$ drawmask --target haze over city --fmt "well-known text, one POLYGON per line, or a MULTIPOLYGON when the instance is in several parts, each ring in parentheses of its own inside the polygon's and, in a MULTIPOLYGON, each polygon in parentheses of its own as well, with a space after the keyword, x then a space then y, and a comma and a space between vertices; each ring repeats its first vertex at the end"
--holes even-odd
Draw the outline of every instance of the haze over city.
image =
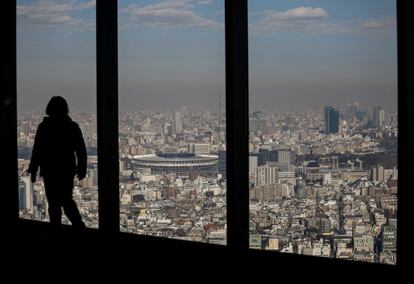
MULTIPOLYGON (((251 109, 265 109, 283 111, 299 111, 323 105, 343 106, 350 101, 358 101, 361 106, 370 106, 373 102, 395 111, 397 102, 396 1, 333 1, 329 0, 309 1, 272 1, 256 0, 249 3, 249 41, 250 105, 251 109)), ((121 110, 155 109, 164 110, 178 108, 183 105, 215 110, 217 106, 217 95, 225 92, 225 77, 224 0, 178 0, 152 1, 119 1, 119 102, 121 110)), ((18 95, 19 110, 42 110, 50 97, 57 94, 67 97, 72 110, 91 111, 95 110, 96 78, 96 64, 95 1, 19 1, 17 9, 18 95)))

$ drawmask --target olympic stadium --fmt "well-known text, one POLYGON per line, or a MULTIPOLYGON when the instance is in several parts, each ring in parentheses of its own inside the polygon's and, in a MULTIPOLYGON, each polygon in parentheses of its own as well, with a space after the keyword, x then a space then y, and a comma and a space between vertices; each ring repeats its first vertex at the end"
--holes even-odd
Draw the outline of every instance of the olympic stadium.
POLYGON ((151 173, 156 174, 176 174, 180 176, 189 176, 191 172, 197 172, 201 175, 206 176, 210 176, 217 173, 218 161, 218 156, 214 155, 198 155, 191 153, 157 153, 159 154, 139 155, 133 157, 133 164, 136 169, 151 169, 151 173))

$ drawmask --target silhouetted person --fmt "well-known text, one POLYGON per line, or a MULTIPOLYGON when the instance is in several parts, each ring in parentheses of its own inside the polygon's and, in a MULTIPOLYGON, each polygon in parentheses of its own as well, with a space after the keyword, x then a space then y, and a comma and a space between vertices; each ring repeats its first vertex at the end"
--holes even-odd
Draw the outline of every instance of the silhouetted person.
POLYGON ((73 197, 74 178, 76 174, 81 181, 86 175, 86 170, 87 158, 86 149, 81 130, 76 122, 72 121, 68 114, 69 112, 68 105, 65 99, 59 96, 53 96, 49 102, 46 109, 47 115, 39 125, 36 134, 31 160, 28 171, 31 175, 32 182, 35 182, 38 169, 40 166, 40 174, 43 178, 48 202, 49 206, 48 210, 51 224, 56 225, 61 225, 62 208, 74 227, 81 228, 85 227, 73 197))

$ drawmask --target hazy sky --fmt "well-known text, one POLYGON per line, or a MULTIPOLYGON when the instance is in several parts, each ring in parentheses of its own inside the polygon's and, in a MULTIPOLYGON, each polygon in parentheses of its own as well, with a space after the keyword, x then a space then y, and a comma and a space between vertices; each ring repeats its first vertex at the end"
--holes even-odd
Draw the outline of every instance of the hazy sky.
MULTIPOLYGON (((350 102, 358 101, 363 105, 378 104, 396 108, 397 94, 396 9, 394 0, 252 0, 249 3, 249 25, 250 99, 252 108, 273 108, 281 110, 300 110, 304 108, 322 106, 327 104, 340 106, 350 102)), ((224 37, 224 0, 151 0, 133 1, 119 0, 119 90, 121 109, 173 109, 183 105, 217 108, 217 94, 225 92, 224 37)), ((94 110, 96 91, 95 1, 54 1, 50 0, 30 1, 17 0, 18 104, 20 109, 43 109, 49 98, 55 94, 66 96, 73 110, 94 110)))

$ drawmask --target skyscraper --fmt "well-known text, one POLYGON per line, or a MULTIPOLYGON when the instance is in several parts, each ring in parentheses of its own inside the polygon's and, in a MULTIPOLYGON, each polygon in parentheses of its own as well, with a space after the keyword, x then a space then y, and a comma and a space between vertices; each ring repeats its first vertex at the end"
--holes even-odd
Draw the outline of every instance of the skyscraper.
POLYGON ((333 107, 329 106, 325 106, 325 133, 328 134, 334 133, 338 133, 339 129, 339 111, 335 110, 333 107))
POLYGON ((222 175, 223 178, 226 178, 226 150, 219 150, 218 153, 218 173, 222 175))
POLYGON ((258 165, 258 155, 256 153, 253 153, 249 154, 249 174, 250 174, 255 177, 256 175, 256 169, 258 165))
POLYGON ((182 131, 182 124, 181 113, 178 111, 174 111, 174 131, 177 135, 177 133, 181 133, 182 131))
POLYGON ((265 119, 249 118, 249 131, 252 132, 256 132, 261 131, 261 132, 265 131, 266 127, 266 123, 267 124, 265 119))
POLYGON ((33 195, 32 184, 30 180, 30 177, 20 177, 19 180, 19 210, 26 210, 30 212, 34 211, 33 210, 33 195))
POLYGON ((374 106, 372 110, 372 126, 376 128, 382 127, 384 123, 385 119, 385 112, 386 111, 382 110, 381 106, 374 106))
POLYGON ((260 149, 258 155, 258 166, 261 166, 266 164, 269 159, 269 150, 265 149, 260 149))
POLYGON ((357 114, 359 110, 359 106, 358 102, 354 102, 356 103, 348 104, 347 106, 345 114, 345 119, 349 121, 353 119, 352 118, 356 117, 357 114))
POLYGON ((221 132, 222 116, 222 103, 221 94, 218 94, 218 131, 220 135, 221 132))

